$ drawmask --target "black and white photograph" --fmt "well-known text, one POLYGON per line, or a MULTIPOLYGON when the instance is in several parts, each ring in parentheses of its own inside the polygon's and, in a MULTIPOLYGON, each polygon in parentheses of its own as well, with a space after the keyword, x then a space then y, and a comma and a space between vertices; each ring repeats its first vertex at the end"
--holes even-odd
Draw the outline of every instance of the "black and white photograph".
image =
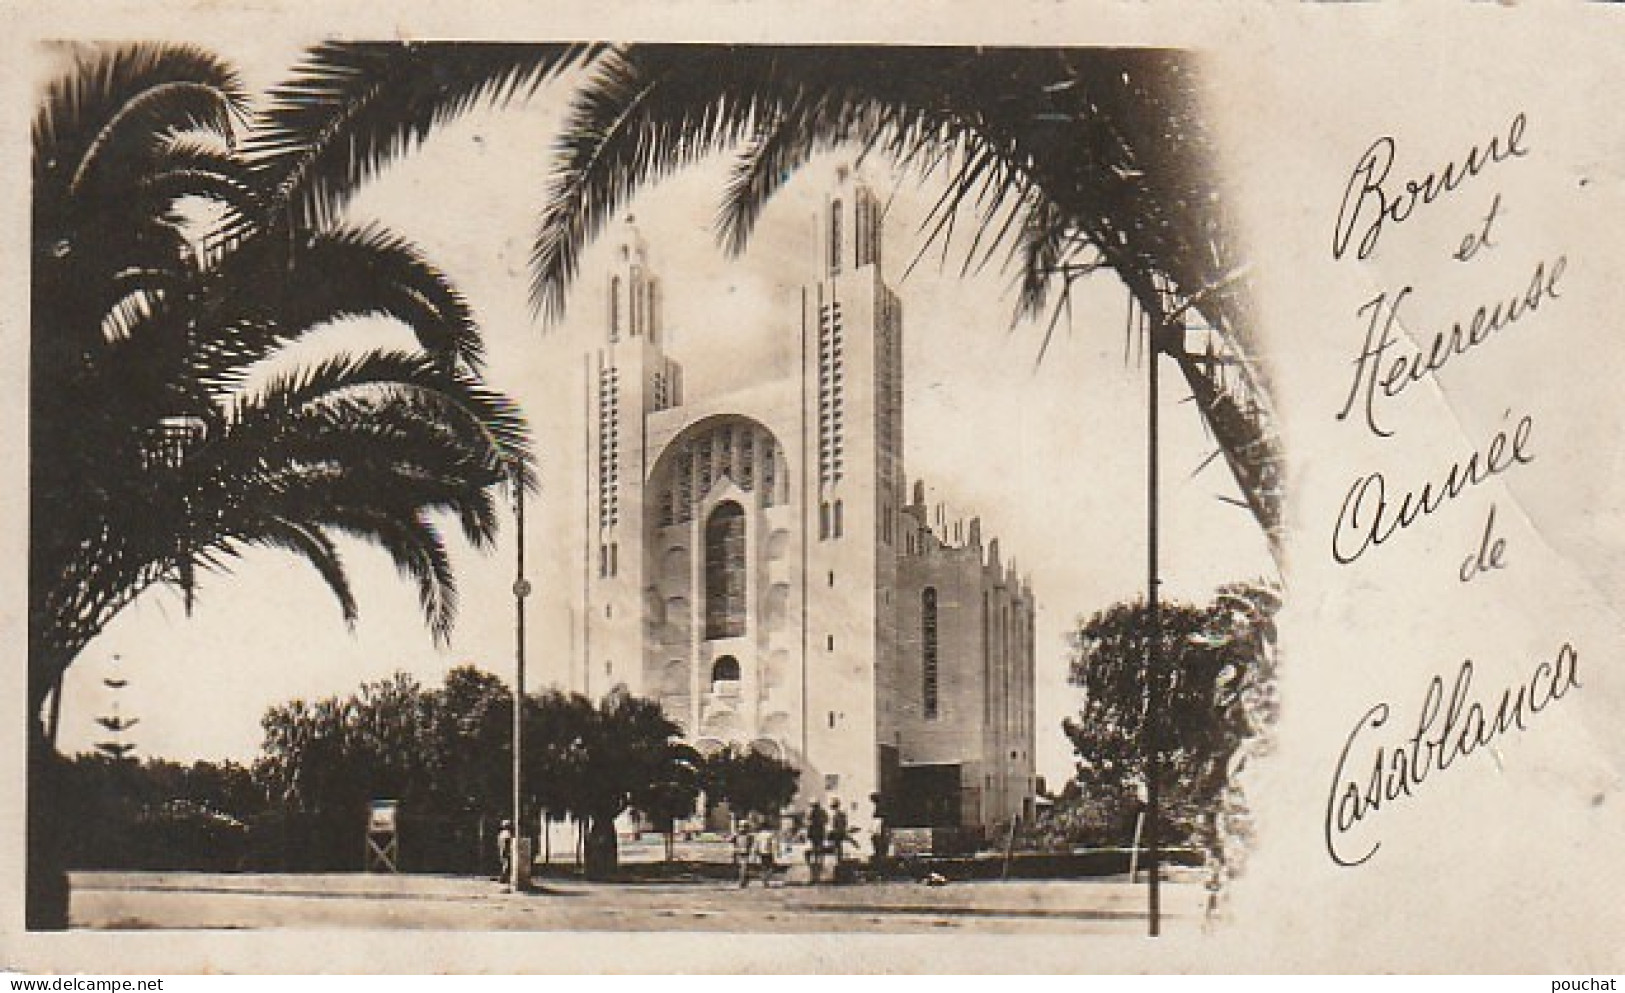
POLYGON ((1403 52, 1380 74, 1369 60, 1401 33, 1397 11, 1249 18, 1156 3, 1091 30, 1085 7, 1025 8, 1018 22, 820 31, 779 4, 691 10, 693 21, 473 16, 461 31, 334 16, 293 4, 229 10, 172 2, 32 17, 7 76, 9 110, 29 127, 29 178, 17 174, 15 357, 14 592, 28 675, 15 679, 17 965, 50 946, 157 972, 1546 971, 1619 968, 1624 689, 1619 671, 1625 530, 1616 339, 1625 128, 1592 119, 1618 16, 1560 18, 1539 47, 1581 46, 1544 78, 1512 80, 1521 14, 1422 18, 1439 40, 1456 23, 1484 54, 1403 52), (256 952, 212 942, 242 931, 270 940, 256 952))

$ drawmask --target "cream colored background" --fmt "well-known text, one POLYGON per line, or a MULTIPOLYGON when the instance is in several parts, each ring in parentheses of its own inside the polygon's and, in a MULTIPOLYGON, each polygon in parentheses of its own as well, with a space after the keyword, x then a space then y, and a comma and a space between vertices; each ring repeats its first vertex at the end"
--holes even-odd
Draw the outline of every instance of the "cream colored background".
MULTIPOLYGON (((1165 941, 824 935, 791 942, 734 941, 707 935, 364 934, 19 935, 21 900, 6 903, 0 961, 21 966, 80 971, 762 970, 1015 971, 1619 971, 1625 968, 1625 737, 1618 606, 1625 591, 1619 375, 1625 368, 1620 236, 1625 129, 1615 103, 1625 30, 1619 11, 1566 6, 1429 8, 1054 4, 936 5, 640 4, 614 11, 548 4, 470 5, 440 13, 412 4, 385 15, 350 6, 260 2, 10 6, 5 78, 5 260, 5 465, 24 467, 28 122, 33 108, 33 39, 180 37, 225 49, 307 35, 314 25, 340 36, 1153 44, 1199 47, 1212 53, 1230 182, 1249 226, 1269 354, 1295 472, 1295 499, 1280 746, 1252 783, 1262 834, 1249 873, 1235 888, 1232 925, 1212 935, 1165 941), (1429 677, 1474 658, 1480 699, 1550 656, 1565 639, 1579 649, 1581 689, 1490 754, 1476 754, 1378 818, 1384 846, 1368 866, 1340 870, 1324 855, 1320 828, 1337 753, 1354 721, 1379 699, 1413 722, 1429 677), (1413 330, 1432 332, 1491 298, 1522 289, 1535 259, 1568 255, 1562 298, 1389 405, 1399 436, 1380 443, 1336 419, 1365 329, 1353 311, 1379 289, 1411 282, 1413 330), (1534 414, 1536 462, 1475 491, 1353 567, 1335 567, 1325 552, 1337 506, 1353 477, 1382 468, 1397 487, 1435 478, 1491 435, 1506 409, 1534 414), (1385 232, 1370 261, 1330 260, 1330 231, 1350 167, 1379 133, 1398 141, 1394 176, 1422 174, 1499 132, 1516 111, 1527 113, 1529 154, 1385 232), (1511 568, 1464 585, 1454 577, 1494 501, 1511 568), (1447 257, 1501 191, 1498 248, 1466 266, 1447 257)), ((3 614, 16 686, 22 683, 25 480, 19 467, 9 477, 3 614)), ((11 856, 0 863, 7 894, 20 894, 21 795, 0 797, 11 856)), ((20 691, 0 711, 11 783, 22 783, 20 691)))

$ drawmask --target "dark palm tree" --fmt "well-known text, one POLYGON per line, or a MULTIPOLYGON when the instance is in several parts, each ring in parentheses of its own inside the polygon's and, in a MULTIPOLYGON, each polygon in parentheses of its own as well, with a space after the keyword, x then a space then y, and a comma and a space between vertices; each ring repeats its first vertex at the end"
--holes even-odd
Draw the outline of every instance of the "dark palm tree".
POLYGON ((1246 503, 1279 558, 1282 532, 1282 457, 1266 379, 1258 362, 1246 269, 1213 177, 1214 144, 1200 111, 1198 70, 1188 53, 1153 50, 1091 50, 645 45, 589 50, 551 46, 345 44, 314 48, 270 116, 277 146, 308 149, 295 172, 310 178, 289 210, 314 218, 340 207, 359 182, 483 95, 508 96, 579 60, 592 60, 564 134, 533 254, 533 299, 540 311, 558 317, 584 247, 639 187, 721 150, 741 151, 719 213, 720 237, 730 250, 741 251, 763 206, 798 167, 822 149, 845 143, 886 154, 921 173, 945 172, 949 179, 929 222, 930 240, 953 238, 963 207, 981 214, 964 252, 966 270, 1000 259, 1018 270, 1018 315, 1049 315, 1049 333, 1069 313, 1074 283, 1100 268, 1113 269, 1127 286, 1155 349, 1176 361, 1246 503), (1187 331, 1208 332, 1209 349, 1189 350, 1187 331), (443 95, 425 80, 450 80, 443 95))
POLYGON ((334 537, 346 535, 380 545, 418 586, 424 613, 436 638, 446 638, 456 609, 456 585, 434 516, 449 513, 476 547, 490 543, 496 526, 493 485, 529 485, 526 431, 515 407, 480 381, 480 337, 462 297, 413 247, 385 231, 306 223, 273 209, 281 193, 231 147, 244 99, 230 67, 192 48, 139 46, 86 56, 47 92, 35 121, 29 700, 30 724, 30 926, 65 924, 65 889, 50 840, 50 753, 39 727, 41 705, 73 660, 121 609, 154 584, 174 584, 191 599, 197 568, 222 568, 247 546, 279 547, 308 559, 331 588, 347 621, 357 610, 334 537), (418 349, 363 350, 304 365, 284 359, 285 348, 335 320, 361 316, 392 317, 415 332, 418 349))
POLYGON ((127 459, 127 431, 110 428, 116 417, 155 425, 159 420, 125 408, 124 392, 100 397, 97 390, 119 380, 111 367, 136 350, 124 347, 131 326, 195 267, 174 204, 187 197, 228 205, 240 199, 226 145, 247 101, 234 71, 205 52, 179 47, 137 46, 89 59, 48 87, 34 122, 31 337, 29 661, 28 926, 66 925, 66 884, 60 868, 59 825, 52 823, 55 757, 42 732, 38 713, 46 694, 59 684, 75 639, 50 605, 61 566, 98 538, 98 516, 89 506, 103 497, 93 486, 104 456, 127 459))

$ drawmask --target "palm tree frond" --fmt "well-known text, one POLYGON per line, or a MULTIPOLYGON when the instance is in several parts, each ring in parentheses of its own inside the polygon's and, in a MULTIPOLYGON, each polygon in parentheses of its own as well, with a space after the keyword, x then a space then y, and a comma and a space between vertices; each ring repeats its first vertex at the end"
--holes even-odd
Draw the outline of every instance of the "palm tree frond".
POLYGON ((339 603, 342 616, 347 626, 353 627, 358 617, 358 606, 341 559, 334 543, 318 526, 294 521, 272 519, 265 522, 265 527, 257 532, 243 537, 251 544, 282 548, 303 557, 320 575, 339 603))
POLYGON ((310 49, 290 80, 272 89, 268 108, 259 118, 244 151, 262 172, 272 211, 287 211, 289 221, 301 227, 319 228, 333 221, 358 186, 388 162, 418 146, 431 131, 457 117, 481 101, 505 102, 531 93, 545 81, 595 54, 596 46, 501 43, 435 44, 372 42, 329 42, 310 49))
POLYGON ((484 357, 483 338, 465 298, 414 246, 386 230, 371 226, 356 229, 344 228, 308 237, 292 250, 263 239, 231 250, 213 272, 207 291, 192 303, 211 326, 233 329, 199 343, 194 366, 200 379, 225 392, 234 388, 247 367, 323 325, 349 318, 377 317, 395 320, 411 330, 427 355, 440 365, 480 372, 484 357))
POLYGON ((432 635, 439 644, 447 643, 456 616, 458 596, 449 558, 435 525, 422 512, 403 517, 378 513, 358 513, 342 516, 333 523, 338 528, 382 547, 390 556, 401 575, 414 581, 418 588, 419 602, 432 635))
POLYGON ((484 453, 492 473, 531 484, 528 431, 522 414, 511 400, 483 386, 476 377, 459 371, 447 371, 427 357, 379 350, 357 356, 341 355, 274 377, 264 388, 239 398, 229 419, 235 432, 252 438, 252 444, 270 444, 285 425, 302 417, 325 418, 329 429, 363 422, 381 410, 419 414, 446 430, 454 430, 484 453))
POLYGON ((130 136, 136 146, 153 147, 168 133, 205 129, 230 137, 231 119, 245 117, 249 100, 236 70, 214 55, 194 46, 167 44, 130 44, 82 57, 74 68, 50 84, 43 96, 33 124, 35 182, 53 194, 66 193, 74 177, 82 175, 100 150, 108 149, 115 134, 130 136))
MULTIPOLYGON (((755 92, 742 89, 737 99, 723 99, 732 89, 706 74, 719 65, 684 47, 649 46, 633 57, 619 50, 602 56, 573 99, 571 112, 557 142, 558 152, 547 205, 532 248, 532 307, 554 319, 563 316, 565 288, 579 269, 579 254, 638 187, 734 143, 750 133, 759 117, 755 92)), ((720 61, 727 80, 739 82, 761 69, 751 49, 729 53, 740 58, 720 61)))

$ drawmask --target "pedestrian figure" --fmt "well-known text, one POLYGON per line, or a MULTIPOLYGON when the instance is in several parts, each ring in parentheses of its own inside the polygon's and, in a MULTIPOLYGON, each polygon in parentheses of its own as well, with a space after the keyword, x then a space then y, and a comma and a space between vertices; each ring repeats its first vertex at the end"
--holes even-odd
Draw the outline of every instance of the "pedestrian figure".
POLYGON ((734 858, 739 868, 738 887, 743 888, 748 885, 752 855, 755 842, 754 825, 754 818, 747 818, 738 828, 733 838, 734 848, 734 858))
POLYGON ((827 839, 828 815, 815 798, 810 805, 807 817, 807 835, 810 846, 807 855, 811 882, 815 884, 820 881, 827 839))
POLYGON ((890 852, 890 833, 883 818, 877 815, 871 836, 871 844, 873 851, 871 865, 876 878, 885 878, 887 874, 887 865, 890 852))
POLYGON ((761 867, 763 888, 769 888, 777 865, 778 837, 769 819, 763 817, 753 839, 756 857, 761 867))
POLYGON ((498 881, 506 885, 512 878, 512 860, 514 833, 512 822, 506 819, 501 822, 501 826, 497 838, 500 865, 498 881))
POLYGON ((835 878, 839 881, 842 877, 842 865, 844 857, 844 848, 849 839, 850 831, 848 817, 838 797, 831 800, 831 820, 829 836, 829 842, 832 847, 835 858, 835 878))

